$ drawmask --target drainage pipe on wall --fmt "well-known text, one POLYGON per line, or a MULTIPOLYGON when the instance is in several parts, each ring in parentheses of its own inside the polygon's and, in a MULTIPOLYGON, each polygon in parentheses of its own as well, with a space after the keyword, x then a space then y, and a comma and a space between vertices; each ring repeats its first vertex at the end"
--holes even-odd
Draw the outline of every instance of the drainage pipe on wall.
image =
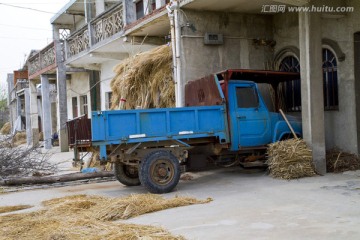
POLYGON ((173 54, 174 75, 175 85, 176 107, 183 107, 185 102, 184 95, 184 84, 182 79, 181 68, 181 57, 180 59, 181 51, 181 28, 179 14, 179 2, 175 0, 172 0, 167 7, 168 12, 170 20, 171 30, 171 35, 173 54))

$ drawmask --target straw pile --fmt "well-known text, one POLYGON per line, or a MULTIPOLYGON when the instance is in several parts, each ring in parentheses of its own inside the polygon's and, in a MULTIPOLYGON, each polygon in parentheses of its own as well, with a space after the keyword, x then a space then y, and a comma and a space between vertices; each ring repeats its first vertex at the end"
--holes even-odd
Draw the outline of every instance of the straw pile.
POLYGON ((184 239, 180 236, 173 236, 167 231, 159 227, 128 224, 113 221, 119 219, 125 219, 147 213, 173 207, 210 202, 210 199, 202 201, 186 197, 177 197, 167 200, 158 195, 146 194, 141 195, 133 195, 123 198, 108 198, 97 196, 78 195, 50 200, 43 202, 45 209, 36 212, 21 214, 6 215, 0 217, 0 227, 2 230, 1 239, 69 239, 73 240, 82 239, 163 239, 184 239))
POLYGON ((13 136, 12 141, 12 142, 14 146, 18 146, 22 144, 25 144, 27 142, 26 137, 27 137, 26 132, 18 132, 13 136))
POLYGON ((5 213, 7 213, 15 211, 22 210, 34 207, 30 205, 18 205, 16 206, 6 206, 0 207, 0 214, 5 213))
POLYGON ((152 108, 173 107, 175 104, 175 90, 172 69, 172 55, 171 46, 163 45, 150 51, 138 54, 123 61, 113 69, 117 75, 111 80, 112 98, 111 100, 112 104, 111 109, 117 109, 119 105, 120 99, 126 99, 125 109, 134 109, 138 107, 143 108, 152 108))
POLYGON ((272 177, 290 180, 291 179, 296 179, 304 177, 308 177, 316 175, 313 165, 312 160, 312 152, 308 148, 304 140, 300 139, 291 139, 284 141, 280 141, 269 145, 267 152, 268 158, 267 162, 270 174, 272 177))
POLYGON ((10 122, 6 122, 0 130, 0 132, 2 135, 6 135, 10 134, 11 128, 10 122))
POLYGON ((333 149, 328 151, 327 151, 326 155, 327 167, 327 172, 333 172, 337 173, 341 172, 359 170, 360 168, 360 159, 357 155, 345 152, 340 151, 339 149, 333 149))

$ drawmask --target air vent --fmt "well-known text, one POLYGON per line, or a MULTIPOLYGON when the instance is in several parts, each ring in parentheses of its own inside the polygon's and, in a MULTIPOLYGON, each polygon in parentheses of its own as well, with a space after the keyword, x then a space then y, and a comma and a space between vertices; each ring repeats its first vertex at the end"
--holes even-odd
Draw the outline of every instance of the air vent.
POLYGON ((223 36, 222 34, 210 33, 206 33, 204 37, 204 44, 207 45, 222 45, 223 43, 223 36))

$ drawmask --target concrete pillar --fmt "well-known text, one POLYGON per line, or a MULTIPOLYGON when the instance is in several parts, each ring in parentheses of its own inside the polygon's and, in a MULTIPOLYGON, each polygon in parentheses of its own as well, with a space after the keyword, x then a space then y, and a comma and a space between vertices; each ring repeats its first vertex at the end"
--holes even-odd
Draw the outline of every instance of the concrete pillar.
POLYGON ((29 81, 30 95, 30 109, 31 129, 32 141, 31 145, 33 146, 37 146, 39 143, 39 132, 38 113, 38 109, 37 92, 36 83, 33 81, 29 81))
POLYGON ((52 148, 51 139, 51 130, 52 132, 51 125, 51 109, 49 85, 49 80, 47 75, 41 75, 41 83, 42 103, 42 124, 44 139, 44 148, 46 149, 50 149, 52 148))
POLYGON ((62 45, 60 39, 58 26, 53 26, 53 31, 54 41, 56 52, 55 51, 57 62, 57 100, 58 98, 57 107, 57 118, 59 142, 60 148, 63 153, 69 151, 67 131, 66 124, 68 117, 67 113, 67 109, 66 74, 66 68, 63 57, 62 52, 62 45))
POLYGON ((31 145, 32 143, 32 135, 31 124, 30 107, 30 92, 29 88, 26 88, 25 90, 24 88, 25 105, 25 109, 26 127, 27 145, 31 145))
POLYGON ((89 23, 94 16, 93 7, 93 1, 91 0, 84 0, 85 17, 85 22, 88 23, 89 23))
POLYGON ((299 32, 300 54, 301 76, 302 117, 303 138, 312 149, 313 153, 313 160, 317 171, 322 174, 326 172, 326 158, 325 140, 324 117, 323 81, 322 68, 322 54, 321 31, 321 17, 319 13, 313 13, 303 12, 299 14, 299 32))
POLYGON ((105 11, 105 1, 103 0, 96 0, 95 4, 96 12, 96 16, 97 16, 105 11))
POLYGON ((21 100, 20 96, 16 95, 16 120, 20 115, 21 117, 21 100))
POLYGON ((360 154, 360 31, 355 33, 354 34, 354 65, 355 85, 355 102, 356 114, 357 134, 357 153, 360 154))

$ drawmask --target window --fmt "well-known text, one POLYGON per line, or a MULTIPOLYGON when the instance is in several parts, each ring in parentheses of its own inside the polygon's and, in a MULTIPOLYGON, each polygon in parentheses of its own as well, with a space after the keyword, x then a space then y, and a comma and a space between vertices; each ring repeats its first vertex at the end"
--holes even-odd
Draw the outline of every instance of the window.
POLYGON ((237 104, 238 108, 255 108, 259 106, 259 102, 257 93, 254 87, 237 87, 236 90, 237 104))
POLYGON ((144 15, 144 7, 143 0, 139 0, 141 1, 136 2, 136 18, 139 19, 143 17, 144 15))
POLYGON ((87 96, 85 95, 81 96, 80 97, 80 111, 81 115, 87 114, 88 112, 88 105, 87 96))
POLYGON ((72 110, 73 118, 77 118, 78 116, 78 106, 77 97, 72 97, 72 110))
POLYGON ((335 55, 328 49, 324 48, 323 51, 323 70, 324 92, 324 104, 325 110, 337 110, 338 108, 339 103, 338 98, 338 86, 337 65, 337 61, 335 55))
POLYGON ((112 92, 106 92, 105 95, 105 109, 108 110, 110 109, 112 104, 111 100, 112 96, 112 92))
MULTIPOLYGON (((300 79, 298 80, 294 80, 287 82, 282 83, 282 89, 283 101, 285 105, 287 112, 290 112, 301 111, 301 86, 300 79)), ((289 72, 300 72, 300 65, 298 59, 293 56, 286 56, 280 63, 279 69, 280 71, 289 72)))

